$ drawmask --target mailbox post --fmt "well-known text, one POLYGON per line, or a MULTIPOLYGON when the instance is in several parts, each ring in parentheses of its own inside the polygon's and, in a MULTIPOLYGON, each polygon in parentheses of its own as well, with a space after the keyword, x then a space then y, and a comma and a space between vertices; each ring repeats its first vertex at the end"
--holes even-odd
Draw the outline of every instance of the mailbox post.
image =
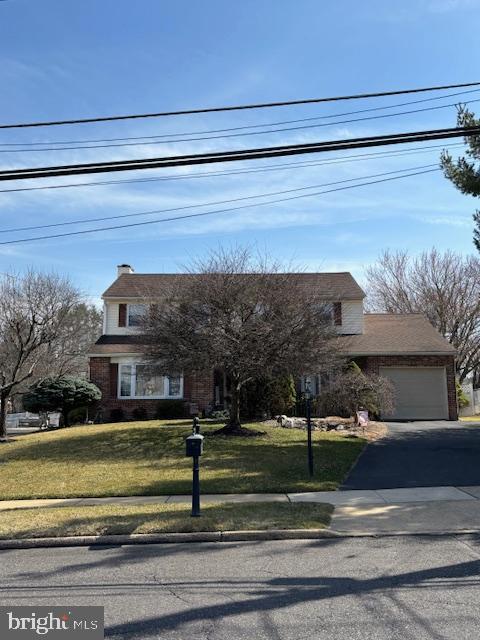
POLYGON ((308 462, 308 468, 310 477, 313 477, 314 471, 313 451, 312 444, 312 434, 311 411, 311 397, 310 380, 308 379, 306 380, 305 389, 306 413, 307 425, 307 440, 308 462))
POLYGON ((203 441, 204 437, 199 432, 199 423, 198 418, 194 422, 194 433, 186 438, 186 457, 193 457, 193 470, 192 493, 192 506, 191 517, 197 517, 201 516, 200 507, 200 491, 199 468, 199 458, 203 452, 203 441))

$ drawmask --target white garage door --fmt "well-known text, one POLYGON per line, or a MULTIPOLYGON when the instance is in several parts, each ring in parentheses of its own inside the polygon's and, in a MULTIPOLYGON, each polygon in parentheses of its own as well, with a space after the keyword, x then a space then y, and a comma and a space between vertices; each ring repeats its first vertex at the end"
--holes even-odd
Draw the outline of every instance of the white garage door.
POLYGON ((380 375, 388 378, 393 382, 395 389, 395 409, 392 415, 382 416, 386 419, 448 419, 448 400, 445 367, 380 367, 380 375))

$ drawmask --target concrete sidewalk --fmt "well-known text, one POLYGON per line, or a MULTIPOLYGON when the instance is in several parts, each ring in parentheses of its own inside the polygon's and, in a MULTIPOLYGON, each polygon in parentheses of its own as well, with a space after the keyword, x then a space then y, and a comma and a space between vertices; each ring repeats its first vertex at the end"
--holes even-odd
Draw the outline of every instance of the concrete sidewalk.
POLYGON ((450 535, 474 533, 480 533, 480 500, 466 501, 450 501, 416 502, 396 504, 351 506, 336 507, 332 519, 329 530, 337 534, 357 536, 366 535, 378 536, 391 535, 450 535))
MULTIPOLYGON (((480 509, 480 485, 469 487, 431 487, 375 490, 308 492, 303 493, 219 494, 202 494, 202 503, 232 502, 236 503, 255 502, 302 502, 327 503, 347 509, 342 513, 347 514, 348 510, 359 506, 379 507, 418 503, 460 503, 467 502, 470 506, 474 505, 480 509)), ((152 504, 189 504, 192 500, 190 495, 171 495, 169 496, 137 496, 100 498, 96 497, 47 499, 33 499, 0 501, 0 511, 30 508, 76 506, 87 506, 107 504, 129 505, 152 504)))

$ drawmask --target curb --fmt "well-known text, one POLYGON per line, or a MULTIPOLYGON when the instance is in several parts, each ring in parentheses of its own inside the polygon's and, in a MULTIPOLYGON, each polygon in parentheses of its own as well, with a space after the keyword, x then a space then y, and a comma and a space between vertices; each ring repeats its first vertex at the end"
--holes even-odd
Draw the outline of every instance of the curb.
POLYGON ((285 530, 273 529, 269 530, 228 531, 180 533, 115 535, 93 536, 78 536, 0 540, 0 550, 59 547, 95 546, 116 545, 154 544, 205 542, 219 542, 263 540, 314 539, 344 537, 327 529, 297 529, 285 530))
POLYGON ((415 537, 449 537, 465 535, 480 535, 480 528, 455 530, 414 532, 402 530, 386 532, 352 531, 337 531, 329 529, 297 529, 283 530, 279 529, 263 530, 229 531, 177 533, 89 536, 78 536, 0 540, 0 550, 65 547, 97 546, 159 544, 195 543, 216 542, 214 543, 250 541, 335 539, 362 538, 415 537))

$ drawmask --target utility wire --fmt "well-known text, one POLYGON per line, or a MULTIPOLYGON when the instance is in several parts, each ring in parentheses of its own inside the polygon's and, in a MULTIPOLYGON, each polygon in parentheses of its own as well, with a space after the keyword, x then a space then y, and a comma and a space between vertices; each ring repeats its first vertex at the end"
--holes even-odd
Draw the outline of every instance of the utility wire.
MULTIPOLYGON (((151 140, 163 138, 169 138, 181 136, 204 135, 229 132, 255 128, 270 127, 288 124, 293 124, 314 121, 378 111, 416 104, 439 100, 466 94, 478 93, 480 89, 471 90, 431 97, 419 100, 411 101, 389 105, 327 115, 257 124, 253 124, 219 129, 215 129, 196 131, 140 136, 134 136, 115 138, 86 139, 80 140, 56 141, 14 142, 6 142, 0 143, 0 147, 11 146, 24 146, 28 147, 32 146, 49 145, 55 144, 60 145, 68 145, 115 142, 151 140)), ((456 106, 457 103, 451 103, 437 108, 456 106)))
POLYGON ((459 137, 478 136, 480 132, 480 126, 472 126, 391 134, 375 136, 279 146, 176 156, 92 163, 72 165, 65 165, 0 171, 0 181, 39 178, 109 172, 177 166, 189 166, 193 165, 287 156, 311 153, 362 148, 426 141, 459 137))
MULTIPOLYGON (((186 142, 206 141, 220 139, 262 135, 266 135, 281 132, 286 132, 317 128, 330 127, 342 124, 349 124, 359 122, 374 120, 431 111, 455 106, 455 102, 444 105, 440 105, 405 111, 358 118, 338 121, 272 129, 264 131, 251 131, 239 133, 233 133, 210 136, 183 138, 160 140, 141 142, 131 142, 100 144, 80 146, 50 147, 44 147, 35 149, 35 153, 43 152, 90 149, 96 149, 137 146, 145 146, 186 142)), ((32 149, 0 149, 0 153, 30 153, 32 149)), ((465 102, 464 104, 479 103, 480 99, 465 102)))
POLYGON ((69 232, 58 234, 47 235, 6 241, 0 241, 0 245, 7 245, 72 236, 136 227, 166 222, 175 221, 241 210, 249 208, 264 206, 309 197, 375 184, 396 180, 402 178, 420 175, 441 170, 437 168, 435 169, 429 169, 399 176, 395 176, 357 184, 334 188, 327 190, 306 194, 302 194, 273 200, 264 202, 242 205, 235 207, 190 214, 126 224, 124 225, 115 225, 104 227, 69 232))
POLYGON ((261 194, 246 196, 211 202, 200 203, 165 209, 157 209, 149 211, 85 219, 40 225, 2 229, 0 227, 0 233, 7 233, 72 225, 117 219, 143 216, 161 213, 166 213, 202 207, 214 206, 248 200, 287 194, 312 189, 316 189, 329 186, 373 178, 382 177, 388 175, 403 173, 427 168, 438 167, 438 163, 425 165, 375 174, 320 184, 311 185, 307 186, 261 194))
POLYGON ((288 106, 308 104, 352 100, 409 94, 468 87, 479 86, 480 82, 472 82, 468 83, 461 83, 381 92, 376 92, 338 96, 274 102, 215 107, 189 109, 138 114, 118 115, 113 116, 73 119, 7 124, 0 124, 0 129, 7 129, 64 125, 123 120, 197 114, 206 113, 245 110, 288 106))
POLYGON ((392 152, 377 152, 336 157, 325 161, 306 161, 295 163, 285 163, 254 168, 246 168, 230 171, 218 171, 182 174, 174 174, 166 176, 156 176, 141 178, 58 184, 35 187, 22 187, 6 189, 0 189, 0 193, 24 192, 33 191, 98 186, 165 181, 171 181, 240 175, 245 174, 251 174, 311 167, 379 159, 400 157, 427 153, 431 153, 437 149, 441 149, 457 147, 463 147, 464 143, 455 143, 440 145, 431 145, 392 152))

